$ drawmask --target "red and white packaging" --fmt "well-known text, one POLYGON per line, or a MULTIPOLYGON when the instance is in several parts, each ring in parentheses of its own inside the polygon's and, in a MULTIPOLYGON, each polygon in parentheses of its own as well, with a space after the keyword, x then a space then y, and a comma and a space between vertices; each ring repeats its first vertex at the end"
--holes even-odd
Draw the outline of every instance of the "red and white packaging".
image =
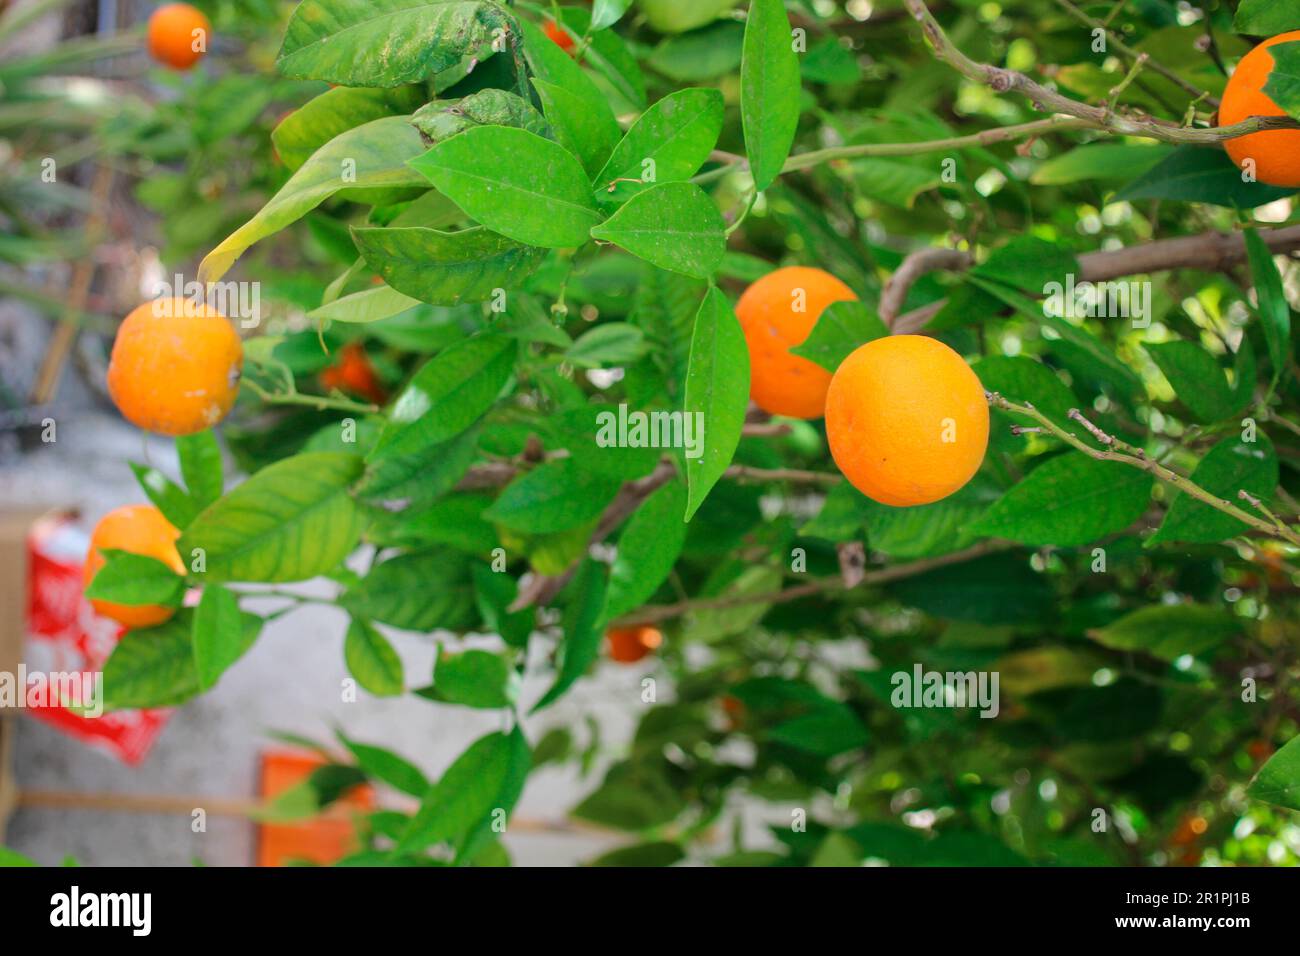
MULTIPOLYGON (((69 516, 56 514, 39 519, 28 536, 28 587, 26 669, 29 673, 99 673, 125 629, 115 621, 97 615, 83 593, 83 567, 90 536, 69 516)), ((29 714, 92 746, 105 750, 128 765, 136 765, 145 758, 170 716, 170 709, 131 710, 106 712, 97 717, 82 716, 61 706, 28 707, 29 714)))

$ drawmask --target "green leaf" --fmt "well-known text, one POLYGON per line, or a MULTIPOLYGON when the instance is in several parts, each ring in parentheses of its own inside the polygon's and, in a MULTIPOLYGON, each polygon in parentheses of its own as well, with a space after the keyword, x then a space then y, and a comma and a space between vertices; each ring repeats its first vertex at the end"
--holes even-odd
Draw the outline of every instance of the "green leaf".
POLYGON ((391 288, 420 301, 443 306, 488 300, 497 291, 516 287, 539 267, 546 254, 545 250, 520 244, 481 227, 449 232, 420 227, 388 228, 354 227, 351 234, 358 250, 370 268, 377 272, 391 288))
POLYGON ((849 354, 865 343, 889 334, 889 330, 869 307, 858 301, 843 301, 830 304, 819 316, 812 330, 803 342, 789 350, 793 354, 806 358, 833 373, 849 354))
POLYGON ((910 606, 924 609, 929 615, 990 625, 1007 624, 1037 624, 1050 615, 1058 600, 1042 576, 1032 570, 1023 554, 995 554, 917 575, 894 583, 889 589, 899 600, 910 606))
POLYGON ((481 333, 450 346, 422 366, 393 404, 388 422, 369 457, 371 464, 383 462, 397 456, 412 455, 455 438, 476 422, 496 401, 512 374, 517 344, 507 336, 490 333, 481 333))
POLYGON ((1126 181, 1136 174, 1141 174, 1169 155, 1173 147, 1113 143, 1086 144, 1054 156, 1041 164, 1030 177, 1030 182, 1036 185, 1069 185, 1077 182, 1095 180, 1106 182, 1118 180, 1126 181))
MULTIPOLYGON (((184 608, 170 620, 153 628, 129 630, 116 644, 103 669, 105 710, 177 706, 201 692, 192 639, 193 612, 184 608)), ((260 631, 261 619, 251 614, 242 614, 242 654, 255 642, 260 631)))
POLYGON ((810 82, 832 85, 853 84, 861 79, 861 71, 855 53, 835 36, 828 36, 809 47, 802 57, 801 64, 802 78, 810 82))
POLYGON ((521 793, 531 760, 529 750, 521 731, 516 727, 510 734, 494 733, 478 739, 449 767, 440 780, 428 789, 415 816, 411 820, 396 847, 396 853, 418 852, 433 844, 446 842, 456 847, 458 857, 468 856, 485 834, 490 834, 496 811, 510 812, 521 793))
POLYGON ((1088 631, 1089 636, 1106 647, 1126 651, 1141 651, 1167 661, 1172 661, 1184 655, 1199 655, 1218 646, 1241 631, 1241 624, 1223 608, 1189 604, 1172 605, 1158 605, 1141 608, 1104 627, 1088 631))
POLYGON ((848 541, 860 535, 872 502, 846 481, 830 487, 818 513, 800 529, 799 535, 822 538, 835 542, 848 541))
POLYGON ((284 76, 302 79, 317 79, 352 87, 393 87, 425 80, 459 63, 466 56, 488 57, 498 30, 514 35, 518 24, 500 3, 468 0, 302 0, 290 18, 275 65, 284 76))
POLYGON ((593 179, 597 187, 596 198, 602 202, 621 202, 642 191, 650 184, 687 180, 699 170, 715 146, 723 124, 724 107, 722 94, 714 89, 688 88, 665 96, 643 113, 618 143, 607 161, 593 179))
POLYGON ((543 464, 523 474, 510 483, 484 515, 488 519, 527 534, 548 534, 578 527, 597 517, 617 493, 622 483, 620 479, 585 469, 572 458, 560 458, 543 464))
POLYGON ((478 708, 503 708, 512 706, 517 698, 520 685, 520 677, 505 657, 484 650, 473 649, 454 654, 443 652, 437 660, 433 686, 420 694, 436 701, 478 708))
POLYGON ((633 514, 619 538, 617 556, 611 568, 606 614, 608 618, 615 619, 638 608, 648 600, 668 578, 684 544, 687 525, 679 518, 685 512, 686 499, 685 488, 681 482, 673 481, 664 485, 647 498, 633 514))
POLYGON ((698 278, 709 278, 721 265, 726 246, 725 223, 713 202, 699 186, 686 182, 658 184, 636 194, 603 223, 590 230, 593 238, 613 243, 654 265, 667 270, 698 278))
POLYGON ((421 507, 451 491, 470 468, 476 456, 480 427, 472 424, 469 429, 443 443, 432 445, 416 453, 392 456, 369 464, 365 475, 355 491, 361 498, 373 501, 406 501, 411 508, 421 507))
POLYGON ((685 858, 685 854, 680 845, 670 841, 654 841, 619 848, 608 852, 590 861, 587 865, 594 867, 664 867, 671 866, 685 858))
POLYGON ((1233 28, 1237 33, 1268 37, 1300 28, 1300 12, 1290 0, 1243 0, 1236 12, 1233 28))
POLYGON ((473 555, 486 555, 500 543, 493 528, 481 515, 492 500, 489 496, 480 494, 451 494, 421 508, 410 507, 396 513, 377 508, 367 532, 367 539, 382 546, 425 546, 437 543, 444 544, 473 555))
POLYGON ((1291 329, 1289 304, 1286 298, 1279 270, 1267 245, 1254 228, 1245 230, 1244 237, 1257 299, 1257 308, 1274 372, 1274 384, 1287 373, 1289 366, 1291 329))
MULTIPOLYGON (((532 21, 522 20, 519 25, 524 41, 524 54, 534 75, 546 83, 562 89, 579 99, 594 116, 594 122, 612 132, 611 144, 619 139, 617 119, 606 95, 587 72, 581 68, 575 60, 548 37, 532 21)), ((573 33, 568 14, 575 11, 565 10, 565 23, 573 33)), ((588 46, 584 52, 584 59, 595 50, 588 46)), ((629 98, 634 106, 638 106, 634 92, 629 98)), ((580 29, 575 34, 580 37, 585 30, 580 29)), ((611 71, 605 70, 607 79, 611 71)))
POLYGON ((190 496, 201 510, 221 497, 223 489, 223 470, 221 452, 211 429, 175 438, 182 477, 190 496))
POLYGON ((369 777, 383 782, 400 791, 416 797, 421 797, 428 791, 430 784, 421 770, 413 764, 387 749, 351 740, 340 732, 338 738, 355 757, 361 770, 369 777))
POLYGON ((695 318, 685 392, 684 411, 703 423, 704 442, 702 456, 686 460, 688 501, 684 517, 688 522, 706 498, 713 486, 730 465, 740 439, 749 398, 750 377, 748 351, 742 330, 725 295, 715 287, 710 287, 695 318))
POLYGON ((388 640, 375 628, 362 618, 352 618, 345 637, 344 655, 347 668, 360 686, 376 696, 399 696, 404 690, 403 666, 400 658, 388 640))
POLYGON ((657 767, 623 763, 612 766, 601 786, 571 811, 571 816, 602 826, 632 832, 643 831, 670 823, 686 809, 682 797, 657 767))
POLYGON ((404 117, 394 116, 375 120, 340 134, 312 155, 250 220, 225 239, 203 259, 199 267, 199 282, 218 281, 248 247, 288 226, 331 196, 344 190, 363 199, 366 190, 390 190, 394 187, 421 188, 426 180, 406 164, 426 150, 419 134, 404 117))
POLYGON ((355 616, 411 631, 426 632, 436 629, 463 630, 477 622, 473 596, 465 567, 443 548, 431 548, 395 556, 376 564, 359 583, 350 588, 339 600, 341 606, 355 616))
POLYGON ((741 69, 741 111, 745 144, 756 189, 766 190, 779 175, 792 146, 799 119, 801 90, 799 61, 794 51, 790 24, 782 0, 752 0, 746 21, 741 69))
POLYGON ((6 847, 0 846, 0 868, 33 867, 40 866, 36 861, 17 852, 6 847))
POLYGON ((681 83, 708 81, 731 73, 740 67, 742 58, 744 25, 735 21, 723 20, 682 35, 668 37, 652 50, 645 63, 669 79, 681 83))
POLYGON ((1300 810, 1300 736, 1296 736, 1270 757, 1251 782, 1246 793, 1256 799, 1293 810, 1300 810))
POLYGON ((562 146, 526 130, 491 126, 468 129, 411 160, 409 165, 485 227, 526 244, 545 247, 574 247, 583 245, 599 217, 586 174, 577 159, 562 146))
POLYGON ((382 285, 356 292, 329 302, 307 313, 309 318, 328 321, 362 324, 376 323, 408 312, 421 304, 419 300, 404 294, 386 285, 382 285))
POLYGON ((198 680, 203 691, 215 686, 222 674, 237 661, 247 648, 244 640, 240 609, 235 594, 221 585, 214 584, 206 587, 194 613, 193 630, 193 653, 198 680))
POLYGON ((563 639, 558 649, 559 663, 555 682, 529 712, 534 714, 555 702, 587 671, 598 655, 604 633, 606 599, 608 579, 604 566, 588 557, 582 563, 575 574, 570 590, 570 602, 566 608, 563 620, 563 639))
POLYGON ((555 134, 556 140, 580 160, 588 176, 592 176, 605 164, 621 135, 617 122, 610 122, 611 117, 607 110, 593 109, 591 102, 561 86, 534 77, 532 81, 543 107, 543 111, 555 134))
POLYGON ((184 593, 185 582, 170 566, 154 558, 109 548, 101 552, 107 560, 84 591, 87 598, 131 606, 148 605, 178 606, 184 593))
POLYGON ((565 359, 571 364, 586 368, 628 365, 638 360, 645 354, 647 347, 644 333, 637 326, 621 322, 605 322, 590 329, 566 350, 565 359))
POLYGON ((249 581, 271 583, 305 580, 333 570, 356 546, 362 527, 361 515, 348 491, 363 470, 361 458, 341 452, 311 452, 288 457, 261 470, 199 514, 184 531, 179 544, 180 554, 194 565, 196 548, 202 551, 206 569, 197 575, 205 582, 249 581))
POLYGON ((186 492, 155 468, 132 462, 130 467, 145 495, 162 513, 173 526, 183 530, 198 512, 199 508, 186 492))
POLYGON ((863 746, 867 743, 868 735, 866 729, 851 709, 842 704, 831 702, 808 713, 781 722, 766 734, 768 740, 822 757, 831 757, 863 746))
POLYGON ((1300 43, 1294 38, 1289 42, 1277 44, 1268 49, 1274 63, 1263 91, 1292 118, 1300 117, 1300 43))
POLYGON ((1295 189, 1276 187, 1256 182, 1243 182, 1241 172, 1223 150, 1186 144, 1177 148, 1162 161, 1119 191, 1113 198, 1114 202, 1144 199, 1162 199, 1206 203, 1232 208, 1251 209, 1291 195, 1295 189))
MULTIPOLYGON (((1041 362, 1026 356, 1006 356, 994 355, 981 358, 971 366, 986 390, 996 392, 1016 404, 1030 404, 1055 422, 1064 425, 1069 423, 1068 412, 1080 404, 1070 390, 1053 370, 1041 362)), ((1027 416, 1018 416, 993 410, 995 414, 1017 417, 1022 423, 1032 420, 1027 416)))
POLYGON ((476 564, 472 569, 476 603, 485 628, 497 632, 510 647, 526 648, 535 623, 535 610, 530 607, 513 612, 509 610, 518 596, 518 589, 515 579, 506 573, 494 571, 488 565, 476 564))
POLYGON ((621 19, 631 5, 632 0, 594 0, 591 18, 591 30, 597 31, 606 29, 621 19))
POLYGON ((549 127, 543 115, 522 97, 504 90, 488 88, 456 100, 437 99, 420 106, 411 117, 411 123, 434 144, 440 142, 468 129, 480 126, 507 126, 521 128, 542 136, 548 136, 549 127))
MULTIPOLYGON (((1214 446, 1200 461, 1190 476, 1192 482, 1214 495, 1248 511, 1250 507, 1238 499, 1238 491, 1244 490, 1265 502, 1271 501, 1279 479, 1279 466, 1274 448, 1265 434, 1258 433, 1255 442, 1244 442, 1236 437, 1226 438, 1214 446)), ((1248 527, 1235 518, 1209 506, 1182 492, 1173 501, 1160 527, 1146 543, 1181 542, 1211 543, 1244 533, 1248 527)))
POLYGON ((296 171, 314 152, 336 136, 363 124, 388 116, 405 116, 420 106, 424 99, 420 87, 410 86, 393 89, 369 89, 338 87, 326 91, 292 112, 278 123, 271 135, 273 145, 281 160, 290 171, 296 171))
POLYGON ((1160 344, 1148 344, 1144 346, 1175 390, 1178 397, 1200 422, 1209 424, 1221 421, 1233 415, 1240 407, 1228 385, 1225 375, 1213 357, 1196 343, 1184 341, 1172 341, 1160 344))
MULTIPOLYGON (((584 7, 568 5, 559 8, 562 25, 577 42, 574 51, 577 60, 596 72, 608 87, 634 110, 644 110, 646 106, 646 85, 638 60, 620 34, 614 31, 601 31, 591 28, 591 16, 584 7)), ((553 83, 549 77, 542 77, 553 83)))
POLYGON ((1101 461, 1073 452, 1066 452, 1040 465, 996 502, 985 514, 970 526, 971 532, 1037 546, 1073 547, 1083 545, 1128 527, 1142 516, 1150 500, 1153 478, 1145 472, 1112 462, 1101 461))

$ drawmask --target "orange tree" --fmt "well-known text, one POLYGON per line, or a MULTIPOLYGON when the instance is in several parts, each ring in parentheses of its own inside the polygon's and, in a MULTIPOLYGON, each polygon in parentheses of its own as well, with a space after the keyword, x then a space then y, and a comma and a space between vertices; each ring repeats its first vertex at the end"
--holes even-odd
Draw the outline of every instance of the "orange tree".
MULTIPOLYGON (((628 833, 628 845, 603 862, 1071 864, 1295 861, 1300 772, 1296 570, 1300 415, 1287 255, 1300 247, 1288 162, 1300 137, 1300 42, 1284 38, 1243 74, 1249 113, 1218 126, 1228 70, 1260 40, 1300 28, 1300 11, 1283 0, 1078 4, 1065 0, 872 4, 599 0, 588 7, 519 3, 304 0, 289 18, 276 66, 286 79, 321 82, 321 93, 278 123, 271 140, 291 176, 265 205, 202 260, 201 281, 259 283, 274 263, 234 266, 244 252, 310 213, 346 260, 316 287, 308 324, 264 321, 244 341, 240 400, 222 431, 249 478, 227 489, 211 430, 178 437, 183 482, 140 467, 142 490, 173 525, 197 605, 125 636, 104 671, 109 706, 178 705, 213 686, 256 639, 262 620, 239 606, 248 595, 303 600, 281 584, 323 577, 348 618, 343 656, 351 680, 369 695, 420 694, 434 707, 499 709, 507 728, 473 741, 433 778, 378 743, 355 743, 306 785, 314 808, 366 778, 406 792, 412 806, 372 814, 356 862, 494 862, 531 769, 596 747, 591 730, 547 722, 556 700, 579 697, 602 658, 639 664, 638 728, 574 816, 628 833), (433 674, 403 674, 391 628, 446 641, 433 674), (495 649, 461 649, 454 634, 494 634, 495 649), (741 810, 771 825, 766 841, 739 827, 741 810)), ((89 593, 115 605, 180 606, 183 589, 165 562, 109 548, 89 593)), ((163 405, 186 396, 185 376, 158 371, 132 394, 163 405)), ((157 332, 183 351, 193 315, 181 311, 157 332)))

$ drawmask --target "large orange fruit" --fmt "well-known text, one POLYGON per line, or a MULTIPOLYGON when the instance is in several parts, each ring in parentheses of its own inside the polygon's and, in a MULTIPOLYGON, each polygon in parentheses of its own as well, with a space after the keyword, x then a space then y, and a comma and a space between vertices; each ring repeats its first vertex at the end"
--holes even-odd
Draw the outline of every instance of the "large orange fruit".
POLYGON ((150 54, 157 62, 179 70, 189 70, 206 52, 211 30, 210 23, 204 14, 193 6, 183 3, 172 3, 160 7, 150 16, 147 26, 147 46, 150 54))
MULTIPOLYGON (((1269 48, 1275 45, 1300 40, 1300 30, 1279 35, 1263 42, 1240 60, 1226 87, 1219 111, 1220 124, 1231 125, 1254 116, 1283 116, 1288 114, 1263 89, 1274 67, 1274 60, 1269 48)), ((1243 169, 1247 160, 1254 160, 1257 181, 1281 187, 1300 187, 1300 130, 1269 130, 1225 141, 1225 148, 1234 162, 1243 169)))
MULTIPOLYGON (((156 559, 164 563, 179 575, 184 575, 185 567, 175 545, 181 533, 152 505, 132 505, 118 508, 105 515, 93 530, 83 572, 83 585, 87 587, 106 562, 101 550, 120 550, 156 559)), ((174 614, 174 608, 158 605, 125 605, 99 600, 90 600, 97 613, 131 628, 143 628, 161 624, 174 614)))
POLYGON ((770 414, 807 419, 822 417, 831 374, 812 361, 790 353, 789 349, 805 340, 828 304, 857 299, 851 289, 834 276, 820 269, 796 266, 779 269, 761 278, 747 288, 737 303, 736 314, 744 332, 750 359, 751 399, 770 414))
POLYGON ((640 660, 658 648, 662 643, 662 633, 652 626, 635 626, 624 628, 612 628, 607 631, 606 636, 609 647, 609 658, 620 663, 632 663, 640 660))
POLYGON ((921 505, 941 499, 965 485, 980 467, 986 450, 989 430, 989 413, 984 390, 975 373, 955 351, 933 338, 917 335, 892 335, 873 340, 852 352, 835 372, 827 395, 825 419, 829 445, 835 462, 854 487, 876 501, 891 506, 921 505))
POLYGON ((220 422, 230 410, 237 395, 242 364, 242 343, 233 326, 216 310, 184 298, 158 300, 135 308, 120 324, 112 351, 107 376, 109 394, 125 418, 144 430, 167 435, 182 435, 201 431, 220 422))

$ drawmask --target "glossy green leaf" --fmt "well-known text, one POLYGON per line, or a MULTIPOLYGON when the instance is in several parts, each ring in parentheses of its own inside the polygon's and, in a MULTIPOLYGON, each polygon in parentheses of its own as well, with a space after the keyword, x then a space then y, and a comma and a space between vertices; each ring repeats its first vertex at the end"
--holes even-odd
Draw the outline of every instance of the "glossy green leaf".
POLYGON ((778 177, 791 149, 799 120, 801 91, 799 59, 793 48, 792 30, 782 0, 752 0, 746 22, 741 69, 741 111, 746 150, 756 189, 765 190, 778 177))
POLYGON ((377 272, 392 289, 424 302, 445 306, 488 300, 499 290, 513 289, 535 271, 546 254, 545 250, 523 245, 480 227, 451 232, 419 227, 395 228, 354 228, 351 232, 357 248, 370 268, 377 272))
POLYGON ((1300 736, 1297 736, 1270 757, 1251 782, 1247 790, 1249 796, 1268 803, 1293 810, 1300 810, 1300 736))
POLYGON ((1104 627, 1089 631, 1089 636, 1106 647, 1127 651, 1141 651, 1170 662, 1184 655, 1198 655, 1217 647, 1242 630, 1241 623, 1224 609, 1205 605, 1177 604, 1173 605, 1157 605, 1141 608, 1104 627))
POLYGON ((463 56, 487 56, 499 31, 514 34, 518 28, 512 15, 501 3, 472 0, 302 0, 290 18, 276 64, 282 75, 304 79, 318 79, 347 86, 370 87, 393 87, 424 80, 460 62, 463 56))
POLYGON ((1149 344, 1145 347, 1174 389, 1179 399, 1201 423, 1215 423, 1232 416, 1240 407, 1229 387, 1223 372, 1213 357, 1196 343, 1184 341, 1173 341, 1159 344, 1149 344))
POLYGON ((535 713, 551 705, 585 674, 597 657, 604 635, 608 578, 605 566, 587 557, 578 568, 570 588, 570 602, 565 610, 563 621, 563 638, 558 651, 558 670, 554 683, 533 707, 530 713, 535 713))
POLYGON ((534 77, 532 81, 542 105, 544 113, 554 132, 556 140, 580 160, 588 176, 593 176, 606 162, 619 139, 618 123, 607 123, 608 113, 599 109, 593 109, 591 102, 559 85, 534 77))
POLYGON ((107 560, 84 591, 87 598, 131 606, 148 605, 179 606, 184 590, 184 579, 176 574, 168 565, 154 558, 109 548, 101 553, 107 560))
POLYGON ((1294 190, 1253 182, 1243 182, 1241 172, 1223 150, 1185 144, 1177 148, 1163 160, 1119 191, 1112 201, 1132 201, 1142 199, 1161 199, 1206 203, 1233 208, 1251 209, 1290 195, 1294 190))
POLYGON ((213 432, 209 430, 178 437, 176 444, 182 476, 189 494, 199 508, 206 507, 220 497, 223 490, 223 469, 221 452, 213 432))
POLYGON ((1247 229, 1244 236, 1251 272, 1257 298, 1257 309, 1262 324, 1276 383, 1289 370, 1291 326, 1289 307, 1278 268, 1268 247, 1255 229, 1247 229))
POLYGON ((654 265, 667 270, 698 278, 708 278, 716 272, 722 262, 726 246, 725 223, 713 202, 699 186, 685 182, 658 184, 636 194, 604 222, 590 230, 593 238, 613 243, 654 265))
POLYGON ((296 171, 317 150, 336 136, 356 127, 383 117, 408 115, 425 101, 422 92, 416 85, 392 89, 370 89, 338 87, 326 91, 284 117, 272 131, 272 142, 280 159, 290 171, 296 171))
POLYGON ((1233 27, 1238 33, 1268 37, 1300 28, 1300 10, 1289 0, 1242 0, 1236 11, 1233 27))
MULTIPOLYGON (((1271 501, 1279 479, 1278 461, 1273 446, 1265 434, 1257 433, 1255 442, 1244 442, 1234 436, 1220 441, 1205 454, 1190 476, 1191 482, 1250 513, 1249 505, 1238 498, 1238 492, 1244 490, 1266 503, 1271 501)), ((1240 521, 1195 499, 1183 492, 1174 499, 1159 529, 1148 541, 1149 545, 1166 542, 1215 542, 1246 532, 1247 526, 1240 521)))
POLYGON ((443 652, 437 659, 433 686, 421 694, 437 701, 477 708, 503 708, 512 706, 518 696, 520 678, 508 660, 501 655, 478 649, 472 649, 456 653, 443 652))
POLYGON ((386 637, 364 619, 352 618, 346 633, 344 648, 344 657, 349 672, 361 687, 376 696, 399 696, 404 690, 403 666, 400 658, 386 637))
POLYGON ((402 792, 418 798, 426 793, 430 785, 422 771, 413 764, 396 754, 384 748, 354 741, 339 732, 339 739, 355 757, 361 770, 369 777, 387 784, 402 792))
POLYGON ((341 606, 355 616, 410 631, 426 632, 436 629, 459 631, 471 627, 477 620, 472 590, 466 569, 455 555, 440 546, 393 556, 375 565, 361 581, 348 589, 339 600, 341 606))
POLYGON ((686 524, 680 520, 686 505, 685 486, 679 481, 671 481, 657 490, 643 502, 629 520, 619 539, 617 556, 611 568, 606 615, 612 620, 637 609, 650 598, 667 579, 681 551, 686 535, 686 524))
POLYGON ((242 620, 236 595, 221 585, 213 584, 207 586, 194 613, 193 626, 193 651, 196 670, 200 686, 205 690, 215 686, 222 674, 240 658, 247 647, 244 641, 242 620))
POLYGON ((621 487, 621 480, 583 468, 571 458, 560 458, 543 464, 523 474, 510 483, 484 515, 488 519, 527 534, 550 534, 582 526, 599 515, 621 487))
POLYGON ((505 126, 521 128, 545 137, 550 131, 544 116, 519 95, 504 90, 488 88, 455 100, 437 99, 420 106, 411 116, 411 123, 434 144, 440 142, 468 129, 483 126, 505 126))
POLYGON ((804 341, 790 349, 791 353, 809 359, 832 373, 849 354, 865 343, 889 334, 889 330, 871 308, 858 301, 833 302, 819 316, 812 330, 804 341))
POLYGON ((697 173, 715 146, 723 124, 724 105, 722 95, 713 89, 689 88, 666 95, 643 113, 618 143, 608 160, 594 177, 597 199, 602 202, 621 202, 652 184, 685 180, 697 173))
POLYGON ((197 577, 206 582, 246 581, 281 582, 304 580, 332 571, 356 546, 362 526, 361 516, 349 493, 350 486, 361 475, 362 459, 343 452, 312 452, 292 456, 265 467, 198 515, 184 532, 178 546, 183 559, 195 567, 199 550, 206 567, 197 577))
POLYGON ((585 333, 566 350, 565 359, 576 366, 590 368, 631 364, 643 356, 647 348, 644 333, 637 327, 628 323, 606 322, 592 328, 585 333))
POLYGON ((565 147, 520 128, 489 126, 470 129, 438 144, 410 162, 410 167, 421 174, 483 226, 523 243, 545 247, 580 246, 587 241, 589 232, 599 219, 587 176, 578 160, 565 147))
POLYGON ((703 423, 704 442, 702 456, 685 460, 688 490, 685 518, 688 522, 702 504, 714 485, 730 465, 740 439, 749 398, 749 358, 744 336, 730 303, 720 289, 710 288, 696 315, 685 389, 684 411, 703 423))
POLYGON ((451 440, 474 424, 495 402, 511 376, 517 347, 514 341, 502 335, 483 333, 453 344, 423 365, 396 400, 386 426, 369 458, 371 463, 383 462, 396 456, 407 456, 451 440))
POLYGON ((314 153, 252 218, 224 240, 204 258, 199 267, 199 281, 213 282, 219 280, 246 249, 256 242, 281 230, 341 190, 390 190, 394 187, 420 188, 426 185, 425 179, 406 164, 426 151, 419 134, 403 116, 391 116, 369 122, 340 134, 314 153))
POLYGON ((169 479, 157 469, 132 462, 130 467, 145 495, 159 509, 169 522, 179 529, 184 529, 200 509, 186 491, 169 479))

